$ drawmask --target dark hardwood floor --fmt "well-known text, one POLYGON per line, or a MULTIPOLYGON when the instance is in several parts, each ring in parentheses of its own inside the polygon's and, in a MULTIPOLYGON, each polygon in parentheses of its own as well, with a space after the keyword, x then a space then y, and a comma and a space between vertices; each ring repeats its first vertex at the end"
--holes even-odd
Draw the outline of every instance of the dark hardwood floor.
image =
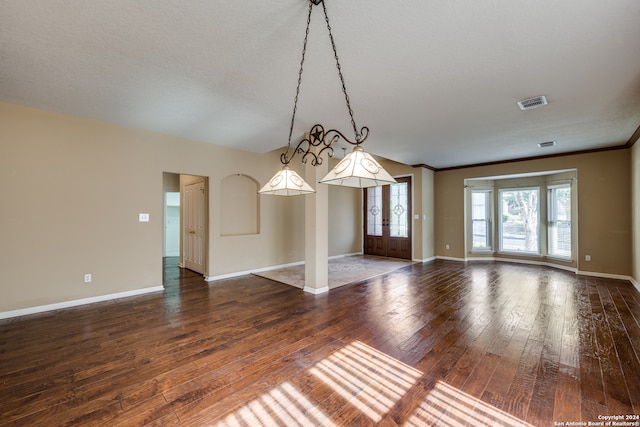
POLYGON ((200 276, 168 264, 165 269, 166 292, 0 321, 0 425, 51 426, 75 425, 140 426, 334 425, 543 426, 603 421, 602 416, 635 416, 640 414, 640 295, 629 282, 581 276, 550 268, 500 263, 463 263, 441 260, 412 265, 382 277, 332 290, 329 294, 314 296, 264 278, 249 276, 206 284, 200 276))

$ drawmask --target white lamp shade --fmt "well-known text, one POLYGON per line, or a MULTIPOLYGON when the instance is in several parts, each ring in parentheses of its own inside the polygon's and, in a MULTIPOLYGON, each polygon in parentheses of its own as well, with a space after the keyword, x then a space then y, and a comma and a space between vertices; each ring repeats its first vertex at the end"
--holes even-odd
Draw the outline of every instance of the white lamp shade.
POLYGON ((320 182, 327 184, 363 188, 372 187, 389 184, 398 182, 370 155, 362 150, 361 146, 356 146, 352 152, 341 160, 320 182))
POLYGON ((264 194, 286 196, 291 196, 313 193, 316 191, 300 177, 298 173, 290 169, 288 165, 284 165, 282 169, 277 172, 259 191, 259 194, 264 194))

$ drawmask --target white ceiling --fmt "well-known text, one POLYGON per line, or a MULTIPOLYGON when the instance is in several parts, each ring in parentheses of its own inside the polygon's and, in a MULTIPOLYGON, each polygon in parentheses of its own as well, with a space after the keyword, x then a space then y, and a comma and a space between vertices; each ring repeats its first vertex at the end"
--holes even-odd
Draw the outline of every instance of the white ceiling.
MULTIPOLYGON (((408 164, 424 164, 440 168, 627 144, 640 124, 640 1, 636 0, 465 0, 325 0, 358 127, 367 125, 372 131, 364 147, 368 152, 408 164), (546 94, 550 105, 523 113, 515 104, 520 99, 546 94), (537 143, 556 140, 557 146, 540 150, 537 143)), ((1 0, 0 5, 0 100, 258 152, 266 152, 286 145, 296 85, 308 4, 306 0, 280 0, 276 1, 176 0, 1 0)), ((321 6, 314 7, 294 137, 299 137, 316 122, 353 136, 325 26, 321 6)))

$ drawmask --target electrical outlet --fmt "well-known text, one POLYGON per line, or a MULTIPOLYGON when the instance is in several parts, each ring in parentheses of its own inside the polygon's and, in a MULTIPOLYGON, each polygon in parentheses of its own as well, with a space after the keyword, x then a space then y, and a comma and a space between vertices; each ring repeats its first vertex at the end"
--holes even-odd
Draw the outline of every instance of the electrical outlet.
POLYGON ((591 256, 589 255, 585 255, 585 261, 591 261, 591 256))
POLYGON ((85 274, 84 277, 84 282, 87 283, 93 282, 92 281, 92 274, 85 274))
POLYGON ((139 216, 139 222, 149 222, 149 213, 140 213, 139 216))
POLYGON ((446 250, 449 250, 450 249, 450 245, 448 244, 446 244, 445 247, 446 250))

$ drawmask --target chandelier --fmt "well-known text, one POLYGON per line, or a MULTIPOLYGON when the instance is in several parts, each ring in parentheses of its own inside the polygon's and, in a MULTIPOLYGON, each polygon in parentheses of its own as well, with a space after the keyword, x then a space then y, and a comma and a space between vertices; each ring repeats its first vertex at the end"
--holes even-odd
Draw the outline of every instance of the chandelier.
POLYGON ((332 158, 334 151, 333 144, 341 140, 354 146, 353 151, 344 157, 320 182, 327 184, 363 188, 395 183, 395 179, 369 154, 362 149, 361 144, 367 139, 369 132, 368 127, 362 127, 359 131, 356 125, 340 64, 324 0, 309 0, 309 5, 307 21, 292 117, 290 126, 287 150, 279 156, 283 167, 260 189, 259 194, 266 194, 287 196, 314 193, 314 189, 289 167, 290 162, 296 154, 302 155, 301 160, 304 164, 309 160, 314 167, 323 164, 323 153, 332 158), (302 77, 311 17, 314 5, 322 4, 326 23, 347 108, 355 136, 352 141, 339 131, 334 129, 325 130, 324 126, 320 124, 314 125, 292 151, 291 143, 302 77))

